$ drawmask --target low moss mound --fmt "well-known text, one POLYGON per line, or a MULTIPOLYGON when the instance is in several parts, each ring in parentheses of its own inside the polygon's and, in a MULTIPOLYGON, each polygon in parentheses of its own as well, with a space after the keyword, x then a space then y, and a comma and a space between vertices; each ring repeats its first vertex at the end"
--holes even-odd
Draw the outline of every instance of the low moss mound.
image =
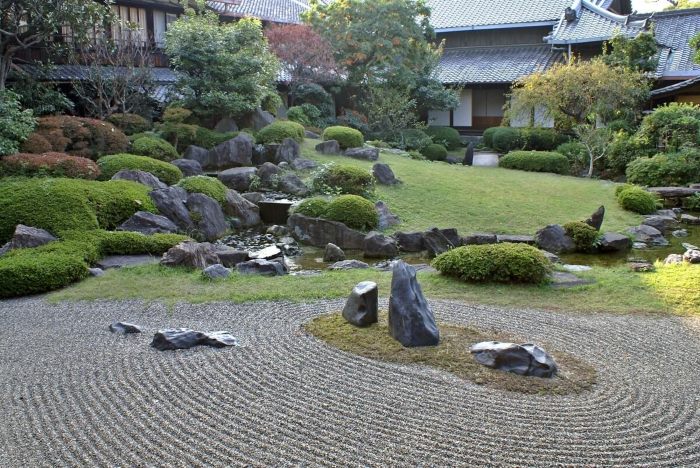
POLYGON ((378 224, 378 215, 372 202, 366 199, 356 195, 342 195, 331 201, 326 210, 325 217, 330 220, 341 222, 353 229, 363 230, 368 231, 376 228, 378 224))
POLYGON ((362 147, 364 143, 364 137, 360 131, 349 127, 341 126, 332 126, 325 129, 322 137, 324 141, 333 140, 338 141, 340 147, 343 149, 362 147))
POLYGON ((638 186, 626 184, 617 187, 615 192, 618 203, 625 210, 641 214, 649 214, 653 213, 663 205, 657 195, 649 192, 638 186))
POLYGON ((501 158, 499 162, 499 166, 504 168, 535 172, 546 172, 564 175, 569 174, 570 169, 569 162, 566 156, 555 152, 537 151, 512 151, 501 158))
POLYGON ((228 189, 222 182, 215 178, 203 175, 199 175, 195 176, 187 177, 179 181, 177 185, 178 186, 184 189, 189 193, 201 193, 207 195, 221 204, 226 203, 226 193, 228 189))
POLYGON ((358 196, 369 197, 374 192, 375 186, 375 181, 374 177, 368 170, 355 166, 336 164, 332 164, 323 167, 314 174, 312 182, 313 190, 318 193, 341 194, 360 195, 358 196))
POLYGON ((258 144, 280 143, 287 138, 291 138, 301 143, 304 140, 305 130, 301 124, 291 121, 283 121, 279 120, 272 123, 261 129, 256 136, 256 140, 258 144))
POLYGON ((343 351, 355 354, 366 358, 400 364, 414 364, 420 366, 428 366, 449 372, 461 378, 496 389, 529 394, 554 395, 575 394, 590 390, 596 382, 596 370, 572 355, 552 350, 549 346, 544 346, 556 360, 560 372, 551 379, 527 377, 488 368, 476 362, 469 351, 470 347, 479 342, 496 340, 521 343, 527 342, 500 334, 488 333, 475 328, 443 323, 439 323, 440 333, 440 342, 438 346, 431 347, 405 348, 390 336, 386 314, 380 314, 380 322, 367 327, 356 327, 346 322, 339 312, 319 317, 304 325, 305 330, 312 335, 343 351))
POLYGON ((574 221, 562 225, 567 235, 573 239, 577 252, 588 252, 592 251, 599 236, 599 232, 593 227, 581 221, 574 221))
POLYGON ((172 185, 178 182, 183 176, 181 170, 177 167, 167 162, 144 156, 123 153, 106 156, 101 158, 97 161, 101 171, 100 180, 109 180, 118 172, 123 169, 144 171, 152 174, 160 180, 168 185, 172 185))
POLYGON ((131 149, 133 154, 150 157, 162 161, 170 162, 178 158, 178 153, 175 147, 165 140, 157 137, 149 136, 143 136, 133 141, 131 149))
POLYGON ((424 148, 420 151, 423 156, 432 161, 445 161, 447 156, 447 149, 443 145, 439 144, 430 144, 424 148))
POLYGON ((320 218, 325 217, 330 202, 324 198, 320 197, 313 197, 302 201, 294 210, 294 213, 316 218, 320 218))
POLYGON ((116 113, 108 117, 107 120, 121 130, 127 135, 131 135, 148 131, 151 127, 150 122, 140 115, 131 113, 116 113))
POLYGON ((430 126, 425 129, 425 133, 430 137, 434 143, 443 145, 450 150, 457 150, 462 146, 460 136, 458 131, 452 127, 436 126, 430 126))

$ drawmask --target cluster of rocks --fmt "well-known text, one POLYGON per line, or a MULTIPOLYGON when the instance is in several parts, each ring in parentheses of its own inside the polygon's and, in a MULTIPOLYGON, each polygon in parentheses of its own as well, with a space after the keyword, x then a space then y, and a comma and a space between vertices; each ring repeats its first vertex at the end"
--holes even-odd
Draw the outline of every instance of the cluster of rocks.
POLYGON ((700 247, 694 245, 689 243, 682 243, 682 245, 685 250, 684 254, 672 254, 668 255, 664 261, 664 264, 677 264, 685 262, 692 264, 700 264, 700 247))
MULTIPOLYGON (((182 349, 187 349, 201 345, 219 348, 223 347, 238 346, 238 340, 227 331, 202 332, 186 328, 178 328, 174 329, 157 330, 150 345, 160 351, 182 349)), ((116 322, 109 325, 109 330, 113 333, 123 335, 134 334, 138 334, 142 332, 141 326, 126 322, 116 322)))
POLYGON ((375 161, 379 159, 379 149, 371 146, 351 148, 342 151, 339 143, 335 140, 328 140, 317 144, 315 148, 317 152, 327 155, 344 155, 356 159, 371 161, 375 161))

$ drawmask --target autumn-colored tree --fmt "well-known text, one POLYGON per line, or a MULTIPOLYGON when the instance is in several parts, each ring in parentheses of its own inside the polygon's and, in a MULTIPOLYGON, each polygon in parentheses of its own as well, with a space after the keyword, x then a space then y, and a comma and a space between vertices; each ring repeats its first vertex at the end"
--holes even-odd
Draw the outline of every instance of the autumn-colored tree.
POLYGON ((297 24, 274 24, 266 28, 265 33, 271 50, 280 60, 291 76, 291 81, 295 84, 313 82, 328 82, 336 78, 338 74, 338 68, 332 53, 331 47, 327 40, 307 25, 297 24))

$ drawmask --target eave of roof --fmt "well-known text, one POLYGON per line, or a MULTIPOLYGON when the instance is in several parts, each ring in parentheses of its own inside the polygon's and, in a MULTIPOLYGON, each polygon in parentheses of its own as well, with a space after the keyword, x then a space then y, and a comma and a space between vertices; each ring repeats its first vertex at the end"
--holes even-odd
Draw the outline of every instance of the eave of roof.
POLYGON ((524 2, 520 0, 471 0, 467 3, 463 0, 427 0, 427 4, 431 11, 431 23, 437 32, 453 32, 486 29, 516 28, 538 26, 548 26, 556 24, 562 11, 571 4, 571 0, 539 0, 535 2, 524 2))
POLYGON ((564 12, 557 25, 549 36, 544 39, 549 43, 561 45, 603 42, 610 39, 616 34, 620 33, 632 38, 646 28, 646 20, 637 20, 631 21, 629 16, 618 15, 604 8, 606 3, 602 2, 598 4, 590 0, 576 0, 571 8, 576 15, 576 20, 568 21, 564 12))
POLYGON ((687 88, 691 87, 695 85, 700 85, 700 76, 677 83, 661 88, 651 91, 650 95, 653 97, 663 97, 667 96, 672 95, 687 88))

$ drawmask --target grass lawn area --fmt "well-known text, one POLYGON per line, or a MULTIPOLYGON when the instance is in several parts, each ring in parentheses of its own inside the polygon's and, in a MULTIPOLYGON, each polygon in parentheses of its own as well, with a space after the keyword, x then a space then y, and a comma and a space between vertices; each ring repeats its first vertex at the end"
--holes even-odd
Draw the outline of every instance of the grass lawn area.
MULTIPOLYGON (((601 205, 607 207, 603 230, 622 231, 641 222, 641 216, 621 210, 614 197, 615 183, 571 177, 494 168, 469 167, 413 160, 403 156, 381 152, 379 161, 390 165, 396 176, 405 183, 394 187, 377 186, 377 198, 386 202, 392 211, 402 219, 402 224, 391 228, 392 230, 413 231, 436 227, 444 228, 455 227, 463 236, 472 232, 489 232, 505 234, 534 234, 539 228, 556 223, 562 224, 574 220, 584 220, 601 205)), ((319 155, 314 149, 319 140, 306 140, 301 148, 305 157, 323 163, 334 162, 370 169, 374 162, 354 160, 348 157, 319 155)))

